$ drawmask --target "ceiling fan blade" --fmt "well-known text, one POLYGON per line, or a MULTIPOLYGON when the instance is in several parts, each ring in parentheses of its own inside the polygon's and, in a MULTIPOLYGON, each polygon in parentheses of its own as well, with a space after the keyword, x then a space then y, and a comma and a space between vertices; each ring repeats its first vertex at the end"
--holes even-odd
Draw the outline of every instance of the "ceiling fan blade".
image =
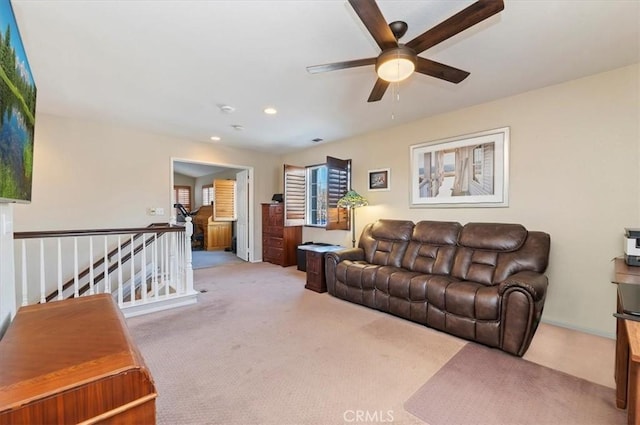
POLYGON ((372 90, 367 102, 373 102, 381 100, 386 90, 390 84, 390 82, 378 78, 372 90))
POLYGON ((349 0, 350 4, 357 14, 380 48, 383 50, 399 46, 394 35, 377 5, 374 0, 349 0))
POLYGON ((375 64, 377 58, 367 58, 365 59, 361 59, 341 62, 319 65, 311 66, 307 67, 307 71, 312 74, 344 69, 375 64))
POLYGON ((502 0, 479 0, 471 5, 412 40, 405 45, 411 48, 418 54, 431 47, 463 31, 503 10, 505 5, 502 0))
POLYGON ((457 84, 464 80, 471 73, 444 64, 420 57, 417 58, 416 72, 427 75, 457 84))

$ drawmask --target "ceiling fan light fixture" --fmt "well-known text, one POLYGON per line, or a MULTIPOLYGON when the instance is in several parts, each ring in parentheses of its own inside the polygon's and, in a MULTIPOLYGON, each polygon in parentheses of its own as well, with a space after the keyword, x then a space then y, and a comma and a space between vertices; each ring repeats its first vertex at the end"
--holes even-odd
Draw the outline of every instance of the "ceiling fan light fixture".
POLYGON ((406 79, 415 71, 417 60, 415 52, 407 47, 399 46, 400 47, 386 50, 379 55, 376 62, 376 73, 380 79, 390 82, 398 82, 406 79))

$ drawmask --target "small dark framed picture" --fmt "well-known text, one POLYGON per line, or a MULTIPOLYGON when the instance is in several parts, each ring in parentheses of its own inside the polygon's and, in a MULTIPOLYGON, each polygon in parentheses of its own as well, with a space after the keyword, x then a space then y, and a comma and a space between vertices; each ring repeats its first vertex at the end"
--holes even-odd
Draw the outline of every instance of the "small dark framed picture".
POLYGON ((383 168, 385 169, 368 170, 368 191, 386 191, 390 190, 390 168, 383 168))

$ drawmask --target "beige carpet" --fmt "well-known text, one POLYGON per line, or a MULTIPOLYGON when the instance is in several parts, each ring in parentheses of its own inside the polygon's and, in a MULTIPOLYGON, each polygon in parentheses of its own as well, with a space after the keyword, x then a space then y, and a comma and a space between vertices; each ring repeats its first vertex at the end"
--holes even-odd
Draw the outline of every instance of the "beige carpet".
MULTIPOLYGON (((266 263, 243 263, 194 271, 196 289, 203 290, 197 305, 128 319, 130 330, 154 377, 159 395, 157 402, 158 424, 279 424, 374 424, 417 425, 425 423, 406 411, 402 405, 467 343, 446 334, 379 312, 303 288, 306 275, 293 267, 284 268, 266 263)), ((546 343, 531 350, 546 361, 553 362, 558 356, 545 357, 545 347, 561 348, 546 343)), ((561 344, 569 339, 550 335, 561 344)), ((609 353, 609 341, 605 341, 605 353, 609 353)), ((612 367, 603 374, 608 377, 613 373, 612 367)), ((594 370, 591 365, 582 370, 594 370)))
POLYGON ((537 425, 552 424, 575 425, 603 425, 626 424, 626 412, 615 407, 615 389, 596 384, 477 344, 468 344, 458 353, 404 404, 407 410, 431 425, 467 424, 486 425, 537 425))
POLYGON ((192 253, 192 268, 193 270, 237 263, 242 263, 245 262, 232 252, 224 251, 217 251, 195 250, 192 253))
POLYGON ((393 419, 393 424, 423 424, 405 411, 402 404, 465 344, 460 340, 406 321, 322 294, 304 289, 305 275, 294 267, 283 268, 265 263, 251 264, 247 263, 199 270, 195 272, 196 289, 208 291, 199 295, 199 304, 184 308, 128 319, 130 330, 154 377, 159 395, 157 402, 158 424, 311 424, 315 425, 353 423, 356 417, 393 419))

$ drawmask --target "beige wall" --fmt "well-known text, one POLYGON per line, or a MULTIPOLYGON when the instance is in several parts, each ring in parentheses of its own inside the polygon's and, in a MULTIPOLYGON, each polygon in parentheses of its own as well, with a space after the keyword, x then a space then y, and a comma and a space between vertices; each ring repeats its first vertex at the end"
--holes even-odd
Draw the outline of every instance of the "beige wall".
POLYGON ((16 295, 14 281, 15 272, 14 267, 14 254, 12 229, 13 223, 13 204, 5 203, 0 203, 0 304, 0 339, 16 312, 16 295))
MULTIPOLYGON (((261 259, 260 202, 269 202, 273 193, 282 191, 282 163, 305 165, 323 162, 326 155, 353 159, 353 187, 369 199, 371 206, 357 210, 357 233, 363 225, 378 218, 434 219, 438 220, 516 222, 528 228, 550 232, 552 239, 550 266, 548 270, 550 285, 543 320, 602 334, 613 336, 615 323, 611 315, 614 309, 615 289, 610 283, 612 258, 622 254, 623 227, 640 227, 640 196, 636 186, 640 182, 639 69, 636 65, 429 118, 395 128, 364 135, 337 143, 327 143, 280 158, 266 154, 237 150, 84 121, 39 114, 36 127, 33 203, 13 206, 14 229, 18 231, 142 226, 154 221, 167 221, 171 213, 171 158, 230 165, 254 167, 255 193, 255 247, 252 258, 261 259), (510 206, 506 208, 409 208, 409 145, 505 126, 511 128, 510 183, 510 206), (367 170, 391 167, 391 192, 366 191, 367 170), (148 207, 165 207, 165 216, 146 216, 148 207)), ((305 228, 303 239, 350 245, 350 232, 305 228)))
MULTIPOLYGON (((477 221, 521 223, 530 229, 549 232, 552 240, 549 274, 550 285, 543 320, 610 336, 614 334, 615 287, 610 282, 612 267, 611 259, 622 254, 624 227, 640 227, 639 160, 640 135, 639 126, 639 69, 636 65, 425 119, 384 131, 368 134, 338 143, 329 143, 283 157, 286 164, 305 165, 323 162, 326 155, 353 159, 353 187, 369 199, 371 205, 357 210, 357 233, 368 222, 381 218, 453 220, 463 223, 477 221), (511 139, 509 208, 409 208, 409 145, 506 126, 510 126, 511 139), (391 167, 391 192, 367 192, 367 170, 391 167)), ((303 240, 331 242, 351 246, 350 232, 304 228, 303 240)))
POLYGON ((254 222, 255 244, 251 259, 261 259, 260 214, 260 201, 269 199, 277 182, 278 157, 267 154, 221 147, 212 144, 195 142, 87 121, 39 114, 37 118, 35 138, 33 203, 26 205, 15 205, 15 231, 100 228, 145 226, 153 222, 169 221, 173 210, 171 203, 172 191, 172 158, 199 162, 254 167, 256 201, 253 213, 256 218, 254 222), (146 210, 151 207, 164 207, 165 216, 148 216, 146 210))

